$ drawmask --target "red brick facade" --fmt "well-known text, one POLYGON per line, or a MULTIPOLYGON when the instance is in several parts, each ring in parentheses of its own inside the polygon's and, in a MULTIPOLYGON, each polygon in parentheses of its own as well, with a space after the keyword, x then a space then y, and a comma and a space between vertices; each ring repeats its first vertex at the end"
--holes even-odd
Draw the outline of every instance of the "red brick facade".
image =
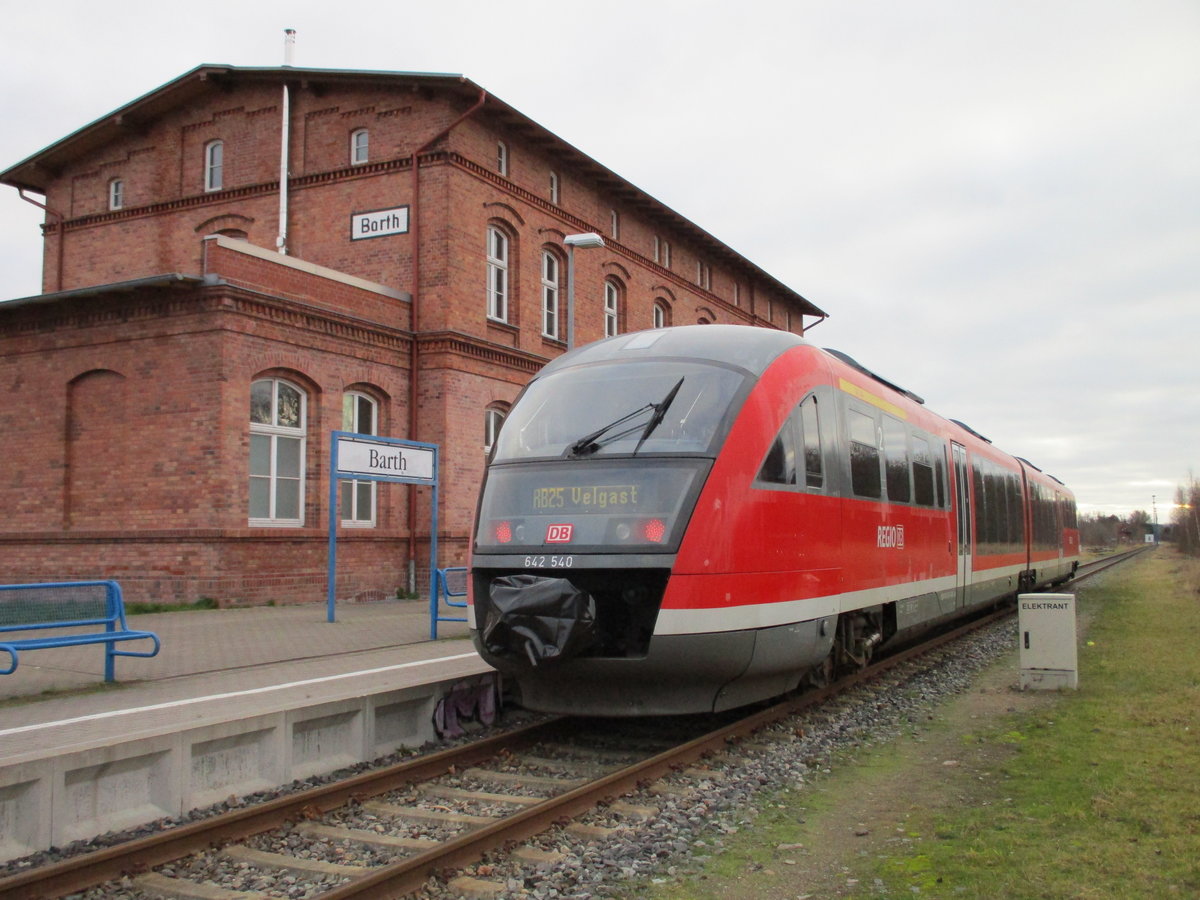
MULTIPOLYGON (((201 67, 0 174, 0 182, 46 195, 44 295, 0 305, 0 424, 7 438, 0 487, 0 582, 117 577, 130 599, 193 600, 208 596, 227 603, 315 601, 324 598, 328 509, 329 432, 343 427, 343 401, 348 392, 370 398, 377 413, 376 434, 435 443, 441 448, 440 563, 463 563, 484 455, 484 410, 505 408, 542 364, 565 349, 567 234, 596 231, 607 246, 576 252, 576 343, 604 336, 606 282, 614 287, 621 333, 651 327, 656 303, 672 325, 716 320, 801 330, 822 312, 702 231, 508 107, 458 77, 201 67), (251 384, 277 378, 301 393, 307 414, 302 429, 282 432, 275 464, 300 447, 303 501, 298 516, 269 524, 251 517, 255 444, 251 431, 251 384), (488 228, 508 236, 507 322, 487 317, 488 228), (394 207, 410 217, 404 233, 351 240, 351 215, 394 207), (290 101, 286 256, 277 253, 283 84, 290 101), (558 260, 558 338, 542 334, 543 252, 558 260), (222 141, 220 189, 206 190, 206 146, 222 141), (367 162, 351 163, 351 134, 363 128, 370 138, 367 162), (112 180, 120 179, 120 208, 111 209, 112 180), (500 173, 499 144, 507 151, 507 173, 500 173)), ((423 573, 428 561, 429 490, 417 488, 415 530, 410 534, 408 486, 382 485, 376 493, 374 526, 341 528, 338 597, 387 595, 406 585, 410 553, 423 573)))

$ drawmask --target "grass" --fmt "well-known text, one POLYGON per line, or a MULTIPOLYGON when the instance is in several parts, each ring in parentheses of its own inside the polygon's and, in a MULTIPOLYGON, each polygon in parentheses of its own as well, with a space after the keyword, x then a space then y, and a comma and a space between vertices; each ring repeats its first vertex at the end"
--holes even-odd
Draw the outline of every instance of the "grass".
POLYGON ((203 597, 194 602, 180 603, 130 602, 125 604, 126 614, 131 616, 156 613, 220 609, 219 602, 211 598, 203 597))
POLYGON ((692 853, 713 855, 699 869, 618 894, 664 900, 703 900, 734 896, 765 898, 914 897, 977 900, 1149 900, 1200 898, 1200 562, 1164 548, 1081 592, 1078 608, 1091 622, 1079 654, 1080 689, 1013 704, 1028 711, 954 724, 951 718, 928 725, 918 742, 849 753, 834 763, 832 775, 801 790, 765 794, 737 834, 715 836, 692 853), (872 844, 853 835, 841 798, 886 793, 900 810, 872 844), (930 755, 924 738, 960 747, 961 759, 978 759, 982 766, 936 771, 931 780, 917 781, 912 759, 930 755), (826 857, 824 877, 808 855, 840 842, 842 849, 826 857))
POLYGON ((1200 563, 1163 552, 1090 591, 1082 602, 1095 617, 1080 655, 1080 691, 1065 693, 1052 710, 1014 718, 974 737, 976 741, 1004 743, 1013 751, 995 786, 1002 794, 996 801, 914 821, 914 828, 925 837, 912 843, 908 852, 881 860, 869 874, 890 894, 956 898, 1110 898, 1126 900, 1200 896, 1200 655, 1200 563))

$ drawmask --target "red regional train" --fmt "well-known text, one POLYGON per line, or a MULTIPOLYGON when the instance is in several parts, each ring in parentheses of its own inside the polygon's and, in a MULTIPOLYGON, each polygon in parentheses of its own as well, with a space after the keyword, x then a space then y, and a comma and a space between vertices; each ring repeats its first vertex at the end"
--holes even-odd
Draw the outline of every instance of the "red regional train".
POLYGON ((546 366, 517 399, 496 440, 481 490, 472 549, 468 620, 480 655, 518 684, 523 705, 548 712, 609 716, 714 712, 765 699, 866 663, 880 647, 1025 590, 1067 580, 1078 565, 1079 539, 1073 495, 1058 480, 997 448, 970 428, 927 411, 919 397, 879 377, 840 352, 823 350, 790 333, 745 326, 699 325, 624 334, 569 352, 546 366))

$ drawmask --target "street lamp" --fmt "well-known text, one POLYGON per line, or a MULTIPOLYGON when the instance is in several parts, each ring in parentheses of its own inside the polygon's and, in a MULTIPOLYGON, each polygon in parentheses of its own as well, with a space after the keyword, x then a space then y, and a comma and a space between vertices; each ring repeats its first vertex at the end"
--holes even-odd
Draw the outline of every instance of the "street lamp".
POLYGON ((575 289, 574 268, 574 253, 576 246, 583 249, 604 247, 605 243, 602 237, 596 233, 568 234, 564 239, 564 243, 568 248, 567 290, 568 295, 567 306, 567 351, 574 348, 574 293, 575 289))

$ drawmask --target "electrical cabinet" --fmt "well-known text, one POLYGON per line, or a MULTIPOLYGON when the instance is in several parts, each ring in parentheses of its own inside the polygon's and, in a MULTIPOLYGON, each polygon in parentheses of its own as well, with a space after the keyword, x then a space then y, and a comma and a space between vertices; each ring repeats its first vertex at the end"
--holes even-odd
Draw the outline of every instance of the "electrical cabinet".
POLYGON ((1018 598, 1020 666, 1020 684, 1022 689, 1078 688, 1075 596, 1071 594, 1037 594, 1020 594, 1018 598))

